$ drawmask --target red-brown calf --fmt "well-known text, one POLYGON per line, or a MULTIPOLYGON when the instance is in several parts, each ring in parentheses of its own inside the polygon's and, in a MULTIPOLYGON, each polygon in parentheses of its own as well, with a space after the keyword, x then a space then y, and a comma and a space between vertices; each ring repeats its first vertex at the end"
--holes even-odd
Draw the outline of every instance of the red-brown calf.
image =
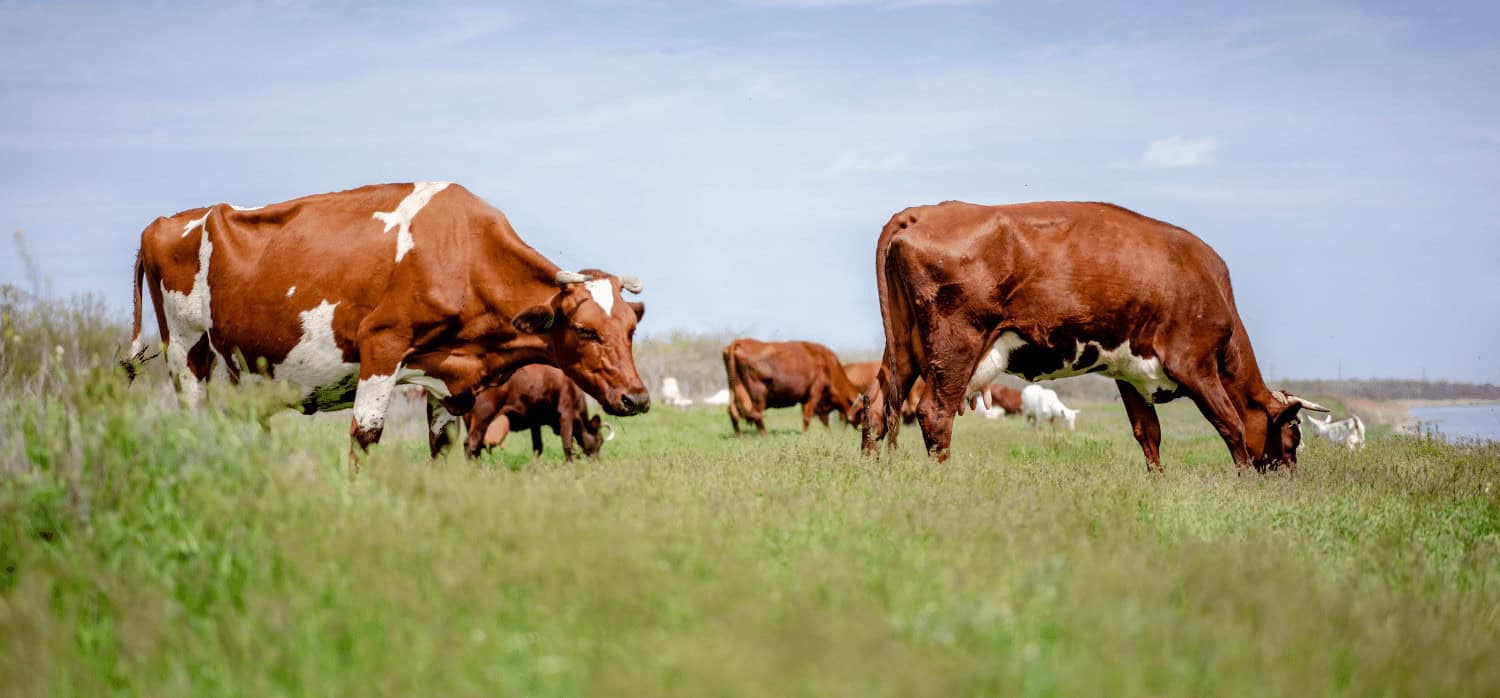
POLYGON ((548 427, 561 437, 565 460, 572 461, 575 440, 585 456, 596 456, 604 442, 613 438, 613 428, 596 415, 590 418, 584 392, 558 368, 542 365, 529 365, 515 371, 504 384, 478 391, 473 409, 465 416, 468 433, 464 450, 469 457, 477 457, 482 449, 501 445, 509 432, 530 429, 533 451, 539 456, 542 452, 541 428, 548 427), (610 431, 608 436, 603 435, 601 427, 610 431))

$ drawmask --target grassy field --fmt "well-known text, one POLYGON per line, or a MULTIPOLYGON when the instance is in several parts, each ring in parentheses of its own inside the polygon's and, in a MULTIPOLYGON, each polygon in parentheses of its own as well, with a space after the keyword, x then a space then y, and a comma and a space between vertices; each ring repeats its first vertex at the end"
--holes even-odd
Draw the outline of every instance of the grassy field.
POLYGON ((952 460, 938 467, 919 454, 919 434, 905 430, 902 450, 873 462, 857 456, 857 434, 845 426, 801 436, 792 410, 774 413, 769 437, 733 439, 723 412, 661 409, 623 421, 601 460, 564 464, 554 436, 543 459, 532 459, 524 434, 476 465, 456 456, 429 463, 423 442, 390 438, 351 481, 344 468, 348 421, 279 413, 262 428, 275 388, 212 391, 209 410, 182 412, 158 373, 127 388, 107 357, 122 333, 95 311, 4 312, 0 366, 0 695, 1044 695, 1500 695, 1500 447, 1458 447, 1373 431, 1369 450, 1354 456, 1317 443, 1304 453, 1299 474, 1237 477, 1222 445, 1189 405, 1164 410, 1166 475, 1148 476, 1118 405, 1086 405, 1078 434, 1028 431, 1016 420, 960 419, 952 460))
POLYGON ((1236 477, 1218 440, 1190 408, 1165 413, 1166 476, 1148 477, 1118 407, 1088 405, 1078 433, 1055 435, 1023 429, 1018 420, 961 419, 952 461, 937 467, 917 454, 917 433, 907 431, 903 450, 874 462, 859 458, 853 429, 800 435, 792 411, 775 414, 770 437, 733 439, 722 412, 659 410, 625 421, 601 460, 564 465, 552 436, 545 458, 533 460, 522 437, 477 466, 457 457, 430 464, 415 440, 384 444, 352 482, 344 473, 345 422, 279 415, 267 433, 256 422, 264 394, 214 394, 216 410, 177 412, 161 384, 126 388, 107 370, 96 367, 48 392, 5 405, 6 475, 0 486, 0 691, 14 695, 594 695, 1317 694, 1494 695, 1500 691, 1500 505, 1495 448, 1460 448, 1376 433, 1367 452, 1353 456, 1315 444, 1298 475, 1236 477))

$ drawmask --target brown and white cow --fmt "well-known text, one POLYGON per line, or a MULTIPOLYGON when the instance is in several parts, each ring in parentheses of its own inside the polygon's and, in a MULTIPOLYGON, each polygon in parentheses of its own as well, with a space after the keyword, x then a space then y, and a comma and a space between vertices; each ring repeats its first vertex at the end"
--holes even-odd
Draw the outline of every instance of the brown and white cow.
POLYGON ((243 367, 299 386, 304 413, 353 406, 350 458, 380 439, 392 390, 398 382, 419 382, 429 389, 430 448, 435 456, 448 441, 447 423, 470 408, 476 388, 501 381, 511 372, 531 362, 558 365, 612 415, 633 415, 649 408, 649 396, 633 364, 632 337, 644 306, 622 300, 621 289, 640 292, 639 281, 595 270, 563 271, 522 241, 503 214, 459 185, 442 182, 369 186, 248 209, 221 204, 156 219, 143 233, 135 271, 135 319, 130 366, 146 358, 141 343, 141 290, 143 278, 154 304, 170 373, 187 404, 197 403, 201 383, 218 370, 237 381, 243 367))
POLYGON ((1160 428, 1153 404, 1182 396, 1191 398, 1220 434, 1239 468, 1293 464, 1300 439, 1298 412, 1327 409, 1265 385, 1235 305, 1227 267, 1208 245, 1185 230, 1109 204, 1048 202, 1000 206, 947 202, 898 212, 883 229, 876 250, 876 268, 885 335, 884 382, 868 394, 863 447, 870 453, 896 424, 900 402, 887 403, 885 395, 905 396, 919 374, 932 386, 917 412, 928 451, 942 461, 949 452, 953 417, 966 399, 1004 370, 1032 381, 1096 372, 1114 377, 1150 469, 1159 469, 1160 428))
POLYGON ((502 445, 508 433, 530 429, 533 450, 538 456, 543 452, 541 429, 548 426, 561 438, 565 459, 572 462, 574 441, 586 457, 595 457, 605 441, 614 439, 614 429, 597 415, 590 417, 584 392, 558 368, 546 365, 528 365, 517 370, 501 385, 483 389, 477 393, 474 406, 465 417, 468 431, 464 450, 469 457, 477 457, 482 449, 502 445))
POLYGON ((833 351, 824 345, 803 341, 767 342, 743 338, 734 340, 723 349, 723 356, 730 394, 728 411, 735 433, 740 434, 740 418, 755 424, 760 433, 765 434, 764 413, 766 409, 802 405, 804 433, 815 415, 828 427, 827 413, 837 410, 851 423, 857 422, 860 394, 849 380, 833 351))

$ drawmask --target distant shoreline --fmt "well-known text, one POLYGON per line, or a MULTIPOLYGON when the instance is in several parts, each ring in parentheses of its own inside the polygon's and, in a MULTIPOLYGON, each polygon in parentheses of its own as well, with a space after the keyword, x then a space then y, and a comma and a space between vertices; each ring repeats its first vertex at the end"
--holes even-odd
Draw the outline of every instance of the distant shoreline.
POLYGON ((1500 400, 1469 398, 1460 398, 1456 399, 1407 399, 1390 401, 1407 408, 1441 407, 1482 405, 1493 404, 1500 404, 1500 400))

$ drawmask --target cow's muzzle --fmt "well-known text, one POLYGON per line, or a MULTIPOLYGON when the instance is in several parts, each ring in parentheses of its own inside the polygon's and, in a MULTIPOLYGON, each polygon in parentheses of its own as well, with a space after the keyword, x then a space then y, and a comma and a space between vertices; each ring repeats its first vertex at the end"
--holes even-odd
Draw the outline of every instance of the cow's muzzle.
POLYGON ((626 416, 640 414, 647 412, 650 406, 650 396, 648 392, 641 390, 640 391, 628 392, 620 395, 619 400, 620 416, 626 416))

